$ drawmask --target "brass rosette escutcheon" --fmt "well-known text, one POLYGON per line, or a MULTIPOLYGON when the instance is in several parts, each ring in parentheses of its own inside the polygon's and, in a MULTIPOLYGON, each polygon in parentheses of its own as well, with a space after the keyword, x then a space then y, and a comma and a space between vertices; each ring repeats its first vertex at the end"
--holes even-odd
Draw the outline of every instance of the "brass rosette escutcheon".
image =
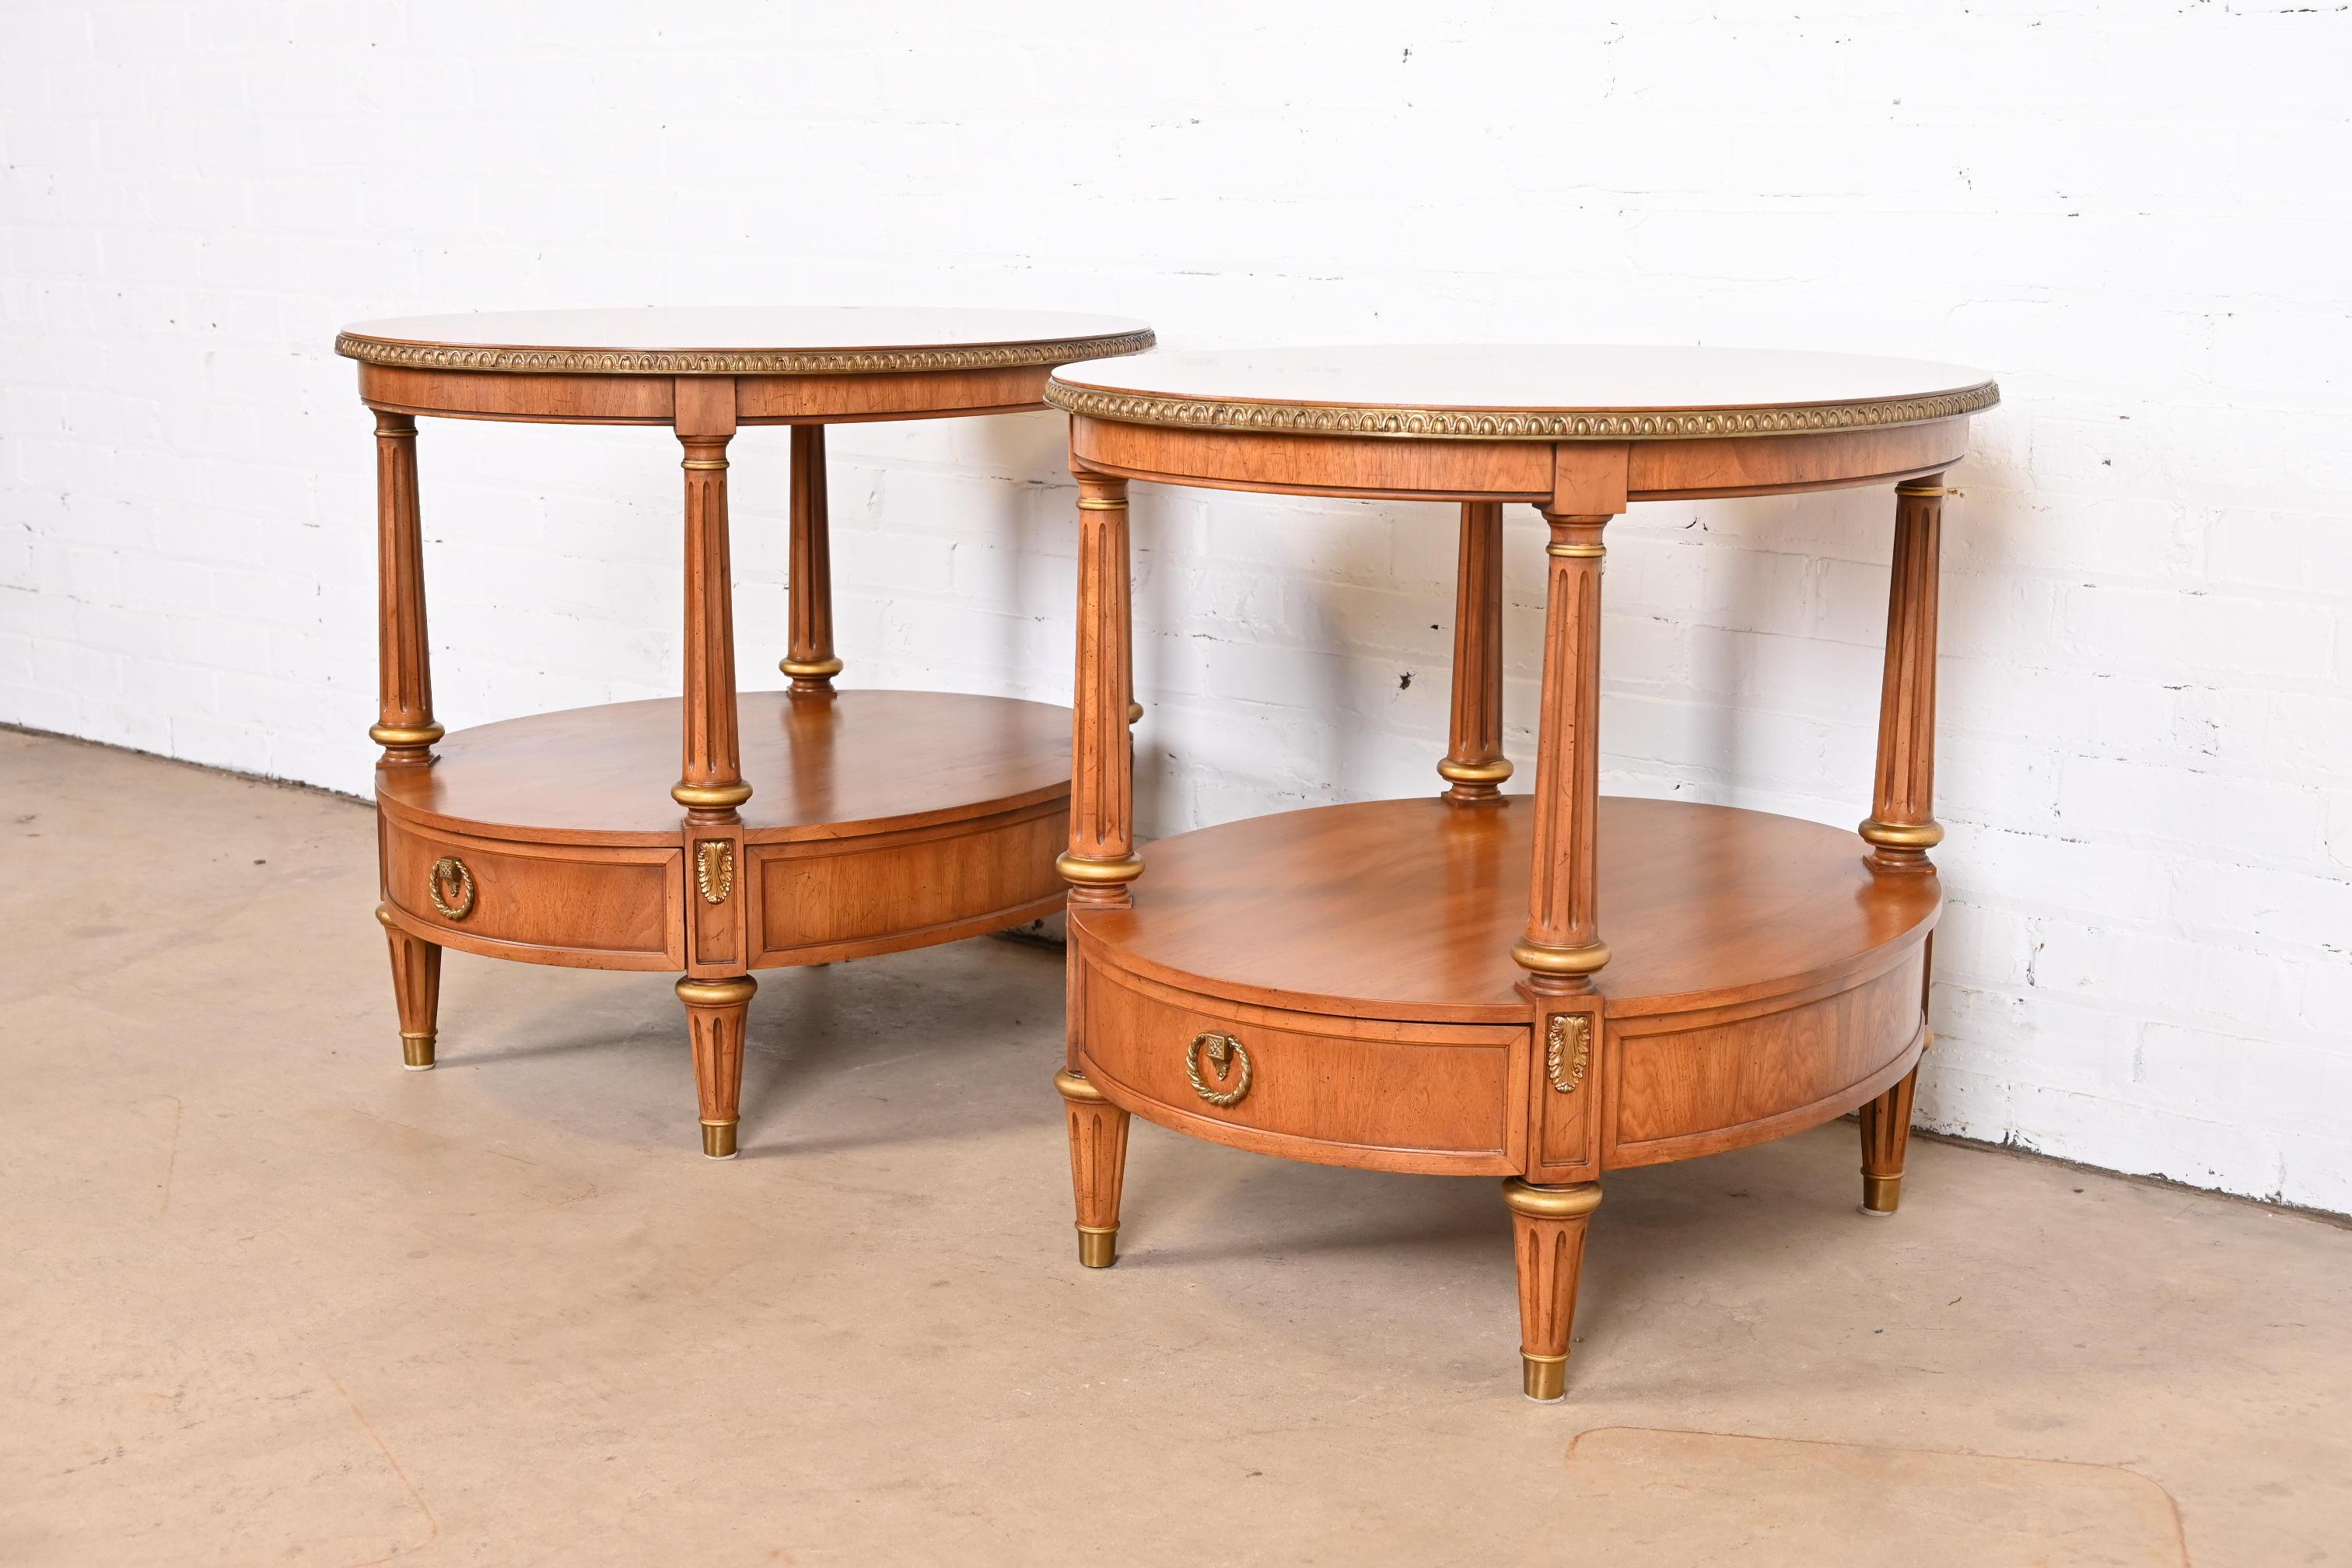
POLYGON ((476 886, 468 869, 458 857, 449 856, 437 859, 428 873, 427 892, 433 907, 445 918, 452 921, 462 921, 472 910, 476 902, 476 886), (445 887, 452 889, 446 897, 445 887))
POLYGON ((1254 1078, 1251 1058, 1242 1042, 1233 1036, 1205 1031, 1193 1037, 1186 1049, 1186 1067, 1191 1084, 1202 1100, 1222 1110, 1241 1103, 1250 1090, 1254 1078), (1231 1089, 1213 1088, 1202 1069, 1203 1055, 1218 1083, 1232 1082, 1231 1089))

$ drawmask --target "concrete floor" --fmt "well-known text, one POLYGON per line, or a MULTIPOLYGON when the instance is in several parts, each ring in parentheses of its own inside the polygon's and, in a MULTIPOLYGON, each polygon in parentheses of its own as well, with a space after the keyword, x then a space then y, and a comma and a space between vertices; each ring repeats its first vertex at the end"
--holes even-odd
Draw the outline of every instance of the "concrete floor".
POLYGON ((1136 1126, 1120 1266, 1095 1275, 1075 1264, 1059 1101, 1060 961, 1051 951, 994 940, 764 979, 753 1013, 740 1162, 700 1158, 681 1016, 667 980, 448 960, 439 1069, 402 1072, 362 806, 79 743, 0 731, 0 1563, 100 1564, 1136 1563, 1571 1563, 2284 1564, 2352 1558, 2352 1232, 2321 1220, 1966 1147, 1916 1142, 1904 1213, 1888 1223, 1859 1218, 1853 1127, 1613 1180, 1591 1237, 1568 1402, 1544 1408, 1520 1399, 1507 1218, 1492 1181, 1391 1177, 1281 1163, 1136 1126))

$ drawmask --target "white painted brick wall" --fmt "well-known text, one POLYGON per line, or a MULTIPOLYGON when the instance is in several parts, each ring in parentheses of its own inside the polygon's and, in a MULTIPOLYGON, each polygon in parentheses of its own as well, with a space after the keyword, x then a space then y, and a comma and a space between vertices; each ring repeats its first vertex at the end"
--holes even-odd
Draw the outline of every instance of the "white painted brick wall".
MULTIPOLYGON (((1923 1117, 1934 1126, 2215 1187, 2352 1212, 2352 12, 2126 4, 1634 5, 901 5, 9 1, 0 33, 0 719, 354 791, 366 787, 373 694, 370 440, 331 333, 344 320, 414 310, 796 299, 1055 306, 1148 316, 1171 343, 1518 338, 1802 345, 1948 357, 1991 368, 2005 385, 1948 521, 1941 744, 1949 891, 1923 1117)), ((1137 518, 1141 808, 1153 833, 1294 803, 1431 789, 1444 731, 1453 521, 1446 509, 1140 489, 1137 518)), ((1880 493, 1643 507, 1614 531, 1606 663, 1609 786, 1759 805, 1844 825, 1865 809, 1891 501, 1880 493)), ((672 690, 678 664, 675 451, 666 433, 429 424, 422 443, 437 689, 446 722, 672 690)), ((1072 513, 1055 416, 836 433, 838 620, 851 680, 1066 696, 1072 513)), ((742 668, 767 669, 783 644, 783 433, 738 441, 736 542, 742 668)), ((1513 521, 1510 717, 1525 777, 1540 558, 1528 515, 1513 521)))

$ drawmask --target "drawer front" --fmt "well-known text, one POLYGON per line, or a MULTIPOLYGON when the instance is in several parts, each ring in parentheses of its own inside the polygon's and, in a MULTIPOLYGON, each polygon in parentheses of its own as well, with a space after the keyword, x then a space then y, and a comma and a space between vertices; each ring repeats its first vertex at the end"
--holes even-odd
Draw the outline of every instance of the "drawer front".
POLYGON ((683 852, 676 847, 543 845, 418 829, 380 816, 384 895, 430 941, 486 955, 583 967, 660 970, 684 968, 683 852))
POLYGON ((910 947, 1001 928, 1040 914, 1040 901, 1058 909, 1064 889, 1054 862, 1067 840, 1067 799, 1061 798, 971 821, 859 837, 751 844, 748 852, 758 901, 751 911, 758 964, 816 961, 910 947))
POLYGON ((1284 1157, 1366 1168, 1456 1174, 1507 1174, 1520 1170, 1524 1155, 1528 1029, 1523 1026, 1423 1024, 1330 1016, 1235 1004, 1160 984, 1095 963, 1081 950, 1078 1037, 1082 1068, 1124 1108, 1194 1135, 1284 1157))

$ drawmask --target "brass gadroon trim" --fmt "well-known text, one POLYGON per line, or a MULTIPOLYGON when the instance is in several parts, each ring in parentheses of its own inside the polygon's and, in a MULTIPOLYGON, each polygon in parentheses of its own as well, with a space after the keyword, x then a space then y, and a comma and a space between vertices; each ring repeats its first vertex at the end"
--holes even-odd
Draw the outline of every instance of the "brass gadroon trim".
POLYGON ((429 746, 440 741, 445 735, 445 728, 436 722, 415 726, 373 725, 368 731, 371 739, 380 745, 391 748, 429 746))
POLYGON ((1118 424, 1271 433, 1429 439, 1576 441, 1668 440, 1766 437, 1901 426, 1969 416, 1994 406, 2000 397, 1993 382, 1931 395, 1801 405, 1685 410, 1536 410, 1465 409, 1213 400, 1152 393, 1096 389, 1048 380, 1044 401, 1075 415, 1118 424))
POLYGON ((1253 1072, 1250 1057, 1240 1040, 1233 1036, 1205 1031, 1193 1037, 1186 1049, 1185 1063, 1190 1082, 1202 1100, 1220 1109, 1231 1108, 1244 1099, 1252 1087, 1253 1072), (1231 1089, 1212 1089, 1200 1068, 1204 1047, 1210 1066, 1219 1081, 1234 1080, 1231 1089))
POLYGON ((473 910, 476 900, 476 887, 469 871, 461 859, 452 855, 438 858, 428 872, 427 893, 433 907, 445 918, 454 922, 463 921, 473 910), (442 889, 445 883, 454 885, 456 891, 453 897, 445 899, 442 889))
POLYGON ((1154 346, 1155 335, 1149 329, 1110 335, 994 344, 859 349, 633 350, 442 344, 383 340, 344 332, 337 334, 336 353, 362 363, 398 368, 529 374, 671 375, 685 374, 763 375, 878 374, 1049 366, 1137 353, 1154 346))
POLYGON ((1550 1086, 1559 1093, 1573 1092, 1583 1080, 1591 1058, 1591 1018, 1584 1014, 1552 1014, 1548 1026, 1547 1074, 1550 1086))
POLYGON ((809 660, 796 660, 787 658, 779 661, 779 670, 789 677, 800 679, 817 679, 829 678, 840 673, 844 668, 843 661, 837 658, 809 660))

